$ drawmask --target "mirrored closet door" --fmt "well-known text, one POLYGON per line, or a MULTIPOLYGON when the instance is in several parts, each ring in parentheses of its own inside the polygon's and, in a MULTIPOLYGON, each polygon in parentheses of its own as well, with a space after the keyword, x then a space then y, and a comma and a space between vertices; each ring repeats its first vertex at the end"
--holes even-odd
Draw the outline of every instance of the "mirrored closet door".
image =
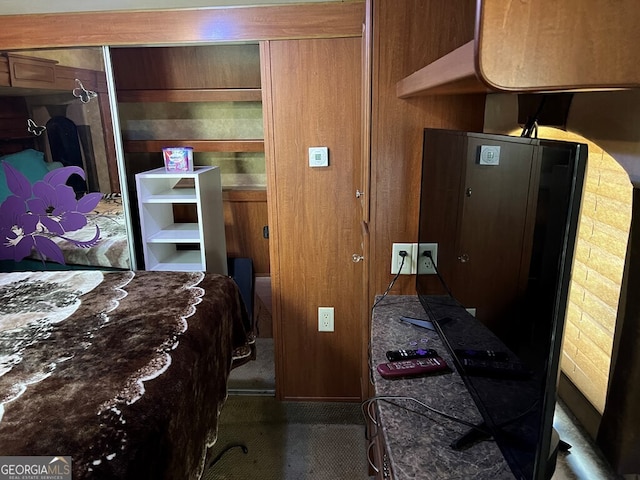
POLYGON ((116 269, 135 269, 131 246, 126 191, 120 171, 116 145, 108 78, 103 47, 0 52, 0 186, 0 228, 5 241, 0 247, 1 270, 116 269))

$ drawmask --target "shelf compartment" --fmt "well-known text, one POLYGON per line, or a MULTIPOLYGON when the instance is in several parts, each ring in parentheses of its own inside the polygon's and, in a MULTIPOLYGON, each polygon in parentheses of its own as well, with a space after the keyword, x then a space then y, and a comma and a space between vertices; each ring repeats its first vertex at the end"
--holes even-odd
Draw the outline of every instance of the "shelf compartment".
POLYGON ((201 237, 198 223, 173 223, 146 238, 145 241, 148 243, 200 243, 201 237))
POLYGON ((201 250, 178 250, 175 245, 169 244, 147 244, 147 256, 145 259, 147 270, 174 271, 199 271, 203 269, 203 260, 201 250))
POLYGON ((125 152, 130 153, 139 153, 162 152, 162 149, 168 147, 192 147, 195 152, 264 152, 264 139, 228 140, 165 140, 127 140, 123 142, 125 152))
POLYGON ((164 168, 160 168, 147 172, 138 179, 138 194, 140 203, 145 204, 198 203, 198 192, 195 186, 195 178, 200 170, 207 167, 195 167, 194 172, 184 172, 168 173, 164 168))
POLYGON ((141 198, 142 203, 147 204, 152 204, 156 203, 160 204, 173 203, 197 203, 197 198, 195 188, 177 188, 179 189, 168 190, 152 195, 142 195, 141 198))
POLYGON ((238 89, 171 89, 159 90, 120 90, 117 94, 119 102, 126 103, 161 102, 240 102, 262 101, 262 93, 260 88, 240 88, 238 89))
POLYGON ((142 203, 140 212, 144 219, 144 233, 143 238, 144 242, 200 242, 198 223, 185 223, 175 222, 173 214, 173 203, 142 203))

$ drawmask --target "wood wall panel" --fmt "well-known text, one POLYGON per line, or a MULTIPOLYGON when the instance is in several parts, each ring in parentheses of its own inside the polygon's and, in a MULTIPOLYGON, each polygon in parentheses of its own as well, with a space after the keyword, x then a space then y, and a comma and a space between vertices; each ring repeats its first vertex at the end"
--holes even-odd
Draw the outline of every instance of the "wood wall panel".
POLYGON ((255 276, 268 276, 270 271, 269 252, 269 240, 263 237, 263 228, 268 225, 267 193, 265 189, 257 190, 223 190, 223 199, 227 254, 231 257, 247 257, 252 259, 255 276))
POLYGON ((359 301, 362 285, 362 263, 352 263, 351 254, 361 251, 360 202, 355 196, 354 175, 361 167, 361 38, 272 41, 263 46, 263 90, 265 94, 265 141, 266 145, 270 223, 276 227, 272 230, 271 247, 277 394, 282 399, 328 399, 358 401, 361 397, 360 385, 361 363, 360 340, 364 331, 359 301), (307 148, 312 146, 328 146, 330 167, 309 168, 307 148), (335 332, 318 332, 317 310, 319 306, 333 306, 335 310, 335 332))
MULTIPOLYGON (((436 0, 427 2, 420 0, 373 0, 374 33, 371 177, 371 188, 370 299, 384 291, 392 278, 389 272, 392 243, 416 242, 417 238, 423 129, 427 127, 482 131, 485 95, 434 96, 398 99, 396 95, 396 82, 472 39, 475 14, 475 0, 436 0)), ((391 293, 404 294, 415 294, 415 277, 406 275, 399 278, 391 293)))
POLYGON ((227 41, 250 41, 276 39, 361 36, 361 30, 364 2, 355 1, 295 5, 165 10, 94 12, 0 16, 0 50, 22 49, 44 47, 123 45, 160 45, 204 43, 227 41))
POLYGON ((260 88, 259 50, 257 45, 202 45, 194 46, 144 48, 111 48, 111 55, 114 66, 114 80, 118 90, 148 90, 260 88), (137 68, 130 68, 133 64, 137 68))

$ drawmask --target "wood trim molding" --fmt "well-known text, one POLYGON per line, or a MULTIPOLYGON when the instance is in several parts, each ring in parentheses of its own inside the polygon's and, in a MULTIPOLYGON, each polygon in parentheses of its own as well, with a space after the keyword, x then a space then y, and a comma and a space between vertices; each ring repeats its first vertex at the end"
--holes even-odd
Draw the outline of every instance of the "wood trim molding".
POLYGON ((137 153, 156 152, 161 152, 163 148, 170 146, 177 147, 192 147, 195 151, 206 152, 264 152, 264 141, 260 139, 232 140, 203 140, 191 139, 187 140, 181 139, 162 139, 160 140, 126 140, 123 142, 125 152, 137 153))
POLYGON ((261 102, 262 98, 262 94, 260 88, 244 88, 242 89, 198 89, 142 90, 119 90, 117 94, 119 102, 240 102, 244 101, 253 102, 261 102))
POLYGON ((36 15, 0 15, 0 50, 26 49, 48 47, 140 45, 196 44, 229 41, 251 41, 306 38, 358 37, 362 35, 362 25, 365 7, 364 1, 354 1, 289 5, 134 11, 85 12, 36 15))
POLYGON ((410 97, 427 93, 432 94, 473 93, 485 93, 490 90, 477 78, 475 67, 475 41, 470 41, 448 54, 399 81, 396 85, 396 91, 398 98, 406 99, 410 97))
POLYGON ((222 193, 223 201, 244 202, 267 202, 267 193, 266 188, 262 187, 249 188, 245 187, 224 187, 222 193))

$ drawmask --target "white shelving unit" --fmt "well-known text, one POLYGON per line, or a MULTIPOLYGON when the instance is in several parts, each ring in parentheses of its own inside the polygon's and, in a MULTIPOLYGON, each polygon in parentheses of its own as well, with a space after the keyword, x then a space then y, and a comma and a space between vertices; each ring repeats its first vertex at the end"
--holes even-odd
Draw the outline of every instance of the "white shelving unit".
POLYGON ((191 172, 167 172, 163 167, 135 175, 137 189, 145 268, 149 270, 182 271, 204 271, 227 274, 227 260, 220 172, 218 167, 197 167, 191 172), (176 204, 194 204, 197 212, 197 223, 175 223, 173 207, 176 204))

